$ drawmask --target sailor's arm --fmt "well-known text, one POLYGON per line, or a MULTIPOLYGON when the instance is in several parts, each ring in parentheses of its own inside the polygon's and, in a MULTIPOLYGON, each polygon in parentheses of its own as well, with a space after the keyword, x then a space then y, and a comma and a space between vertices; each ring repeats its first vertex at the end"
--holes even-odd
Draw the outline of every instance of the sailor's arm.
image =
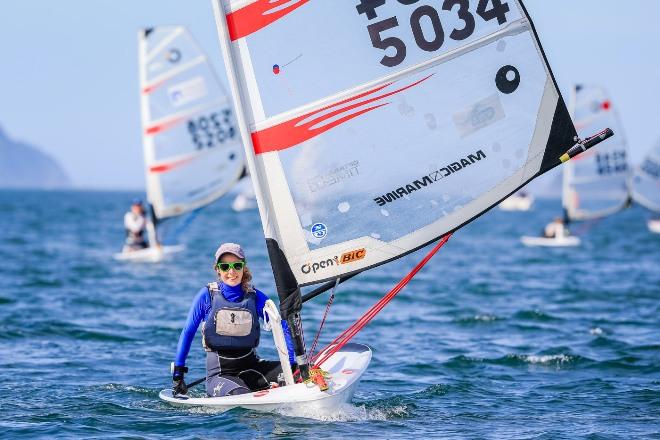
POLYGON ((200 323, 204 318, 206 310, 210 305, 210 296, 207 287, 203 287, 196 295, 191 306, 185 323, 180 335, 178 343, 175 361, 175 366, 185 366, 185 362, 189 352, 191 345, 200 323))

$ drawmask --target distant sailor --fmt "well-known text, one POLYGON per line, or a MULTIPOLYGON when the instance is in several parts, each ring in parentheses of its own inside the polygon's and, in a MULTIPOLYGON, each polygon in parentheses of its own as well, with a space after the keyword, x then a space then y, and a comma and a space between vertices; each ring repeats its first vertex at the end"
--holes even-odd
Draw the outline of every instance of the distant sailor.
MULTIPOLYGON (((186 394, 187 387, 184 381, 184 375, 188 370, 184 365, 198 327, 202 322, 202 344, 207 353, 206 364, 206 392, 211 397, 243 394, 269 388, 273 382, 278 384, 278 376, 282 371, 280 362, 260 359, 256 352, 260 339, 260 328, 259 319, 264 317, 264 306, 269 297, 251 285, 252 276, 246 264, 243 249, 236 243, 224 243, 215 251, 214 267, 219 279, 200 289, 193 301, 179 339, 172 380, 174 394, 186 394)), ((294 350, 290 334, 286 321, 282 321, 290 362, 295 372, 294 350)))
POLYGON ((145 239, 146 219, 144 209, 141 200, 135 199, 132 204, 130 211, 126 212, 124 216, 124 224, 126 231, 126 238, 124 248, 124 252, 128 252, 146 248, 149 245, 145 239))
POLYGON ((547 238, 563 238, 569 235, 569 233, 565 225, 564 220, 560 217, 556 217, 553 221, 547 225, 544 230, 544 236, 547 238))

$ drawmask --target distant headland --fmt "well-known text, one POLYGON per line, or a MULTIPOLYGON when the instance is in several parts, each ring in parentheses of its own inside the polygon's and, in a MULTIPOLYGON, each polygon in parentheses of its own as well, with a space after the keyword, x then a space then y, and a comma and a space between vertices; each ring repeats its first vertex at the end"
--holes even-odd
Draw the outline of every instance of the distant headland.
POLYGON ((71 180, 59 163, 53 158, 36 147, 28 144, 12 140, 0 126, 0 188, 22 188, 47 189, 66 188, 71 187, 71 180))

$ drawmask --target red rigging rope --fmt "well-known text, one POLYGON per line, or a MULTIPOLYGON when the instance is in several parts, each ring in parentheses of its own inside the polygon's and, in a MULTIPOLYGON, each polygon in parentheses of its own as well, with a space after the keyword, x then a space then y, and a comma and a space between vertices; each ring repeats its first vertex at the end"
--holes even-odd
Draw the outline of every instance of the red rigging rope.
MULTIPOLYGON (((311 347, 309 351, 310 356, 313 358, 315 349, 319 339, 320 335, 328 314, 330 308, 334 300, 335 296, 334 291, 334 287, 332 293, 329 298, 323 317, 316 335, 311 347)), ((336 286, 338 283, 334 285, 336 286)))
POLYGON ((442 237, 436 246, 414 267, 412 271, 408 274, 391 290, 354 323, 316 355, 311 358, 314 364, 314 368, 318 368, 335 353, 341 349, 344 345, 374 318, 407 284, 448 240, 451 236, 451 233, 442 237))

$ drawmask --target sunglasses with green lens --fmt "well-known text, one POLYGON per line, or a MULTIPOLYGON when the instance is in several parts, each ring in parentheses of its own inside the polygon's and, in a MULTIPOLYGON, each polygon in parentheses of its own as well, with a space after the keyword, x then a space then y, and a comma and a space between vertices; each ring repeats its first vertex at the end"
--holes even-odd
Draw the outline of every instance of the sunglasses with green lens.
POLYGON ((245 263, 244 261, 235 261, 237 262, 229 263, 223 262, 217 263, 216 267, 222 272, 226 272, 232 269, 239 271, 243 270, 245 263))

